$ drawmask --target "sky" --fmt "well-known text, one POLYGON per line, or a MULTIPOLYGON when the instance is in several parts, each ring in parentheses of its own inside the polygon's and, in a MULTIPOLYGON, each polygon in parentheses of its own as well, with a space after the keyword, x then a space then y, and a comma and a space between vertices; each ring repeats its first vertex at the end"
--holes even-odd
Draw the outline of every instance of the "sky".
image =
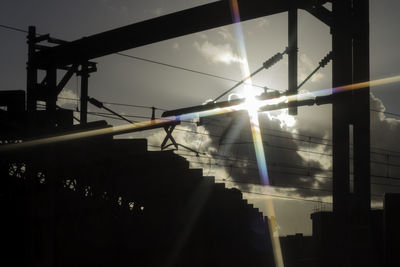
MULTIPOLYGON (((289 117, 285 111, 259 114, 270 177, 277 187, 267 188, 253 184, 259 182, 249 124, 245 114, 239 114, 209 118, 202 127, 192 123, 184 124, 173 135, 181 143, 200 151, 201 158, 182 148, 179 152, 192 162, 192 167, 203 168, 205 175, 213 175, 228 186, 238 187, 244 192, 268 193, 293 198, 304 198, 310 201, 273 198, 281 234, 311 233, 310 213, 316 209, 330 209, 330 204, 313 202, 319 200, 330 203, 331 169, 331 105, 315 107, 301 107, 297 117, 289 117), (220 137, 233 119, 232 126, 224 139, 220 137)), ((243 37, 239 36, 234 25, 209 30, 125 51, 126 54, 240 81, 243 76, 242 68, 246 63, 251 71, 258 69, 263 62, 275 54, 284 50, 287 45, 287 12, 241 23, 243 37), (243 45, 246 53, 240 50, 243 45)), ((201 104, 217 96, 234 85, 233 82, 113 54, 93 60, 98 63, 98 71, 90 76, 89 95, 102 101, 155 107, 168 110, 201 104)), ((3 0, 0 4, 0 24, 27 30, 29 25, 35 25, 38 32, 69 41, 166 14, 212 2, 204 0, 150 0, 146 1, 110 0, 76 1, 47 0, 27 1, 3 0)), ((397 50, 400 45, 400 36, 398 32, 400 2, 393 0, 370 0, 370 40, 371 80, 399 75, 400 56, 397 50)), ((399 183, 392 177, 400 177, 400 145, 396 142, 400 129, 399 117, 386 113, 371 111, 371 121, 372 171, 373 195, 380 196, 385 192, 397 192, 399 183)), ((329 28, 305 11, 299 10, 299 82, 305 78, 331 49, 331 39, 329 28)), ((25 33, 0 28, 1 49, 0 54, 0 90, 25 89, 27 50, 25 33)), ((371 109, 400 114, 398 84, 393 84, 371 88, 371 109)), ((253 83, 282 91, 287 89, 287 56, 282 61, 254 77, 253 83)), ((331 64, 323 68, 301 89, 307 92, 331 87, 331 64)), ((124 137, 135 138, 148 138, 150 145, 158 146, 166 135, 161 131, 150 131, 124 137)), ((112 109, 124 115, 150 116, 152 110, 148 109, 109 105, 112 109)), ((62 93, 61 97, 76 98, 79 94, 79 80, 73 77, 62 93)), ((266 213, 265 195, 244 193, 245 197, 262 211, 266 213)), ((58 104, 66 108, 76 109, 77 101, 60 99, 58 104)), ((373 206, 379 207, 381 203, 379 197, 373 197, 373 206)), ((90 112, 105 112, 90 106, 90 112)), ((107 120, 113 124, 122 124, 117 120, 107 120)), ((90 120, 105 119, 91 115, 90 120)), ((161 110, 157 110, 157 116, 161 116, 161 110)), ((240 88, 235 92, 240 93, 244 90, 240 88)))

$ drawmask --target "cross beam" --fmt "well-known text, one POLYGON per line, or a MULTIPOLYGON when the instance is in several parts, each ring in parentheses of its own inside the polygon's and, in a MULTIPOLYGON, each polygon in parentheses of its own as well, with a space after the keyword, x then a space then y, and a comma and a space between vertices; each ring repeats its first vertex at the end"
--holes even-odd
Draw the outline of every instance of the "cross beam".
MULTIPOLYGON (((99 57, 169 39, 178 37, 227 25, 234 23, 232 16, 230 2, 229 0, 223 0, 181 11, 108 31, 73 41, 69 43, 59 45, 36 53, 35 56, 37 67, 44 69, 50 67, 62 67, 71 64, 84 62, 99 57)), ((296 8, 309 9, 314 6, 323 4, 328 1, 322 0, 237 0, 240 12, 241 21, 245 21, 279 13, 286 12, 291 8, 296 8)))

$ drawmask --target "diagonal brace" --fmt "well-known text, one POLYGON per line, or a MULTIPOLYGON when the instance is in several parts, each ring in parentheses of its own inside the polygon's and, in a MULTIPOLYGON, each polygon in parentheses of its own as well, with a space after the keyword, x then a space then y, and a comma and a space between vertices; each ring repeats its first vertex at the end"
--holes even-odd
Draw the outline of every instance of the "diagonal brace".
POLYGON ((307 11, 321 21, 327 25, 327 26, 332 27, 333 16, 331 11, 321 5, 316 5, 318 6, 313 6, 305 9, 307 10, 307 11))
POLYGON ((178 149, 178 145, 172 135, 173 130, 175 129, 176 125, 168 125, 170 126, 165 126, 164 129, 166 132, 166 136, 163 141, 161 145, 161 149, 163 150, 166 146, 167 141, 170 140, 172 142, 176 149, 178 149))
POLYGON ((67 72, 58 84, 56 88, 56 95, 58 95, 63 89, 68 82, 77 70, 77 67, 79 67, 75 64, 73 64, 68 70, 67 72))

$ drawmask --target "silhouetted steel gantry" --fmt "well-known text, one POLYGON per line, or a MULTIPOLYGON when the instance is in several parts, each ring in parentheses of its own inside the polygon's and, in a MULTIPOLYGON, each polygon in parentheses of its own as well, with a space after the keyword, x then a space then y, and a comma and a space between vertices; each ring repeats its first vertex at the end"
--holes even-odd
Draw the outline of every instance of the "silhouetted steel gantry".
MULTIPOLYGON (((110 54, 193 33, 232 24, 231 1, 224 0, 189 9, 97 34, 70 42, 65 42, 52 38, 48 35, 38 37, 34 27, 29 27, 29 54, 27 66, 27 110, 35 112, 37 100, 45 101, 47 111, 56 110, 56 98, 73 74, 81 75, 81 123, 87 123, 88 84, 89 74, 96 70, 96 64, 90 60, 110 54), (65 74, 57 83, 57 70, 66 70, 65 74), (42 40, 58 44, 53 47, 43 47, 42 40), (47 74, 42 81, 38 81, 38 71, 43 71, 47 74)), ((332 120, 333 136, 333 208, 336 228, 332 261, 334 266, 370 266, 368 255, 371 245, 369 233, 370 225, 369 213, 370 209, 370 144, 369 87, 358 90, 340 93, 329 100, 333 108, 332 120), (350 176, 350 132, 354 141, 354 181, 352 186, 350 176), (363 240, 358 240, 361 235, 363 240)), ((249 20, 279 13, 288 12, 288 49, 289 65, 288 93, 293 95, 297 94, 298 83, 297 78, 298 61, 297 36, 298 9, 306 10, 330 28, 332 37, 332 88, 359 82, 369 81, 369 0, 237 0, 241 21, 249 20), (323 6, 329 2, 333 3, 331 10, 323 6)), ((288 106, 291 115, 297 114, 296 102, 288 106)))

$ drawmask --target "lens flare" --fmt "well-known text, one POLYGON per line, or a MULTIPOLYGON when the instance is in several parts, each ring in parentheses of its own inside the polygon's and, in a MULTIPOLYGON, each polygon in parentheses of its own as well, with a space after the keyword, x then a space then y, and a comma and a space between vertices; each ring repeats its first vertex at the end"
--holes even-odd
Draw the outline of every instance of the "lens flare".
MULTIPOLYGON (((227 107, 211 109, 205 111, 189 113, 178 116, 173 116, 147 121, 93 130, 84 131, 76 133, 69 133, 57 136, 43 138, 39 138, 32 140, 14 144, 0 145, 0 152, 5 152, 23 148, 28 148, 33 146, 44 145, 54 143, 70 141, 94 136, 109 135, 115 135, 150 129, 159 128, 177 121, 196 119, 203 117, 213 116, 223 114, 244 110, 248 110, 249 106, 247 102, 227 107)), ((287 96, 272 99, 262 100, 258 100, 256 104, 257 108, 265 107, 282 103, 288 103, 293 101, 306 100, 312 100, 320 96, 328 96, 345 91, 354 90, 375 86, 380 86, 400 82, 400 75, 391 77, 365 82, 342 86, 341 87, 319 90, 286 97, 287 96)))
MULTIPOLYGON (((252 135, 255 151, 259 173, 262 184, 269 185, 269 179, 263 143, 260 128, 258 114, 258 110, 261 106, 261 102, 256 99, 255 91, 253 87, 251 77, 244 87, 245 103, 243 104, 243 108, 248 111, 250 122, 252 135)), ((240 14, 237 0, 231 0, 230 2, 231 10, 235 24, 236 37, 238 41, 239 50, 242 58, 247 58, 244 37, 240 22, 240 14)), ((274 258, 276 266, 279 267, 284 266, 279 238, 278 227, 271 227, 271 219, 269 219, 269 224, 270 236, 273 249, 274 258)), ((276 218, 276 217, 272 198, 266 200, 267 213, 270 218, 276 218)), ((242 74, 245 78, 250 76, 250 72, 248 64, 241 64, 242 74)))

